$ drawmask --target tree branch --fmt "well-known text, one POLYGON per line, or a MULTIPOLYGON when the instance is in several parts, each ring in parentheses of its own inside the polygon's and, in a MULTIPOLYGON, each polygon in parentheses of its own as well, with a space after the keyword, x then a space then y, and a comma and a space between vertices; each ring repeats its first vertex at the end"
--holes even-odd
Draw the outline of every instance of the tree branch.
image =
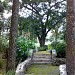
POLYGON ((48 29, 48 31, 46 33, 47 36, 47 33, 52 29, 48 29))
MULTIPOLYGON (((33 10, 30 8, 26 6, 28 5, 25 6, 24 4, 24 7, 30 10, 33 10)), ((33 11, 33 12, 37 13, 34 11, 33 11)))
POLYGON ((51 6, 50 9, 55 6, 58 5, 58 4, 64 2, 62 1, 60 2, 58 2, 51 6))
POLYGON ((34 5, 28 4, 35 10, 36 14, 40 15, 38 11, 35 7, 32 6, 34 5))
POLYGON ((26 5, 24 5, 24 7, 30 10, 34 9, 33 10, 33 12, 39 15, 40 16, 41 16, 38 11, 35 7, 32 7, 34 6, 29 3, 28 5, 33 8, 26 7, 28 6, 26 5))

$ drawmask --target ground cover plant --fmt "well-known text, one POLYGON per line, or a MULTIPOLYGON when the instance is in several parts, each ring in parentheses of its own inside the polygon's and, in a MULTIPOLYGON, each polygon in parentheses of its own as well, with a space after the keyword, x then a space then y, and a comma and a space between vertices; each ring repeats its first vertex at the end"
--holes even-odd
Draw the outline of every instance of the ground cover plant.
POLYGON ((4 75, 5 74, 6 66, 6 60, 4 59, 0 59, 0 65, 1 63, 0 71, 0 75, 4 75))
POLYGON ((28 75, 32 74, 37 75, 58 75, 59 73, 58 66, 52 66, 48 64, 42 64, 44 65, 40 64, 42 65, 36 64, 38 65, 33 64, 35 65, 31 65, 27 71, 26 74, 30 74, 28 75))

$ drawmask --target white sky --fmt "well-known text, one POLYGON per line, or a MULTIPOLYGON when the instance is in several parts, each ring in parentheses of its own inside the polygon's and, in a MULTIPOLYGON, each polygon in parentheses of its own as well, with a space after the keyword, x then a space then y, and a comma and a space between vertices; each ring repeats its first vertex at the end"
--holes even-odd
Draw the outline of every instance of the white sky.
POLYGON ((4 0, 1 0, 2 3, 4 0))
POLYGON ((6 19, 12 15, 13 14, 9 12, 8 14, 8 11, 4 10, 4 11, 3 15, 6 19))

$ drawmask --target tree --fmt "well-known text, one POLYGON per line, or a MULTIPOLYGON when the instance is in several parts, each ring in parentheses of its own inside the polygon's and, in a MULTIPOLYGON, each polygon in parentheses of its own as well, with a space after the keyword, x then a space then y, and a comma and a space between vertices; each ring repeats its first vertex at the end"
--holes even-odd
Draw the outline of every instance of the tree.
POLYGON ((7 56, 8 54, 7 59, 7 70, 6 68, 7 72, 9 70, 15 70, 15 65, 16 53, 16 49, 17 41, 15 40, 17 40, 18 26, 18 19, 19 5, 19 0, 13 0, 12 13, 11 21, 10 32, 9 45, 9 49, 6 51, 8 52, 7 56))
POLYGON ((66 17, 67 21, 66 34, 66 41, 67 45, 66 56, 66 63, 67 71, 67 75, 75 75, 75 0, 67 0, 67 16, 66 17))
POLYGON ((66 25, 65 23, 58 35, 59 40, 63 40, 61 41, 66 42, 66 25))
POLYGON ((24 3, 24 0, 23 2, 22 6, 23 4, 23 8, 30 10, 31 12, 28 17, 30 20, 31 18, 31 23, 29 24, 31 24, 33 29, 31 30, 34 30, 34 34, 36 34, 38 38, 40 45, 42 48, 44 46, 46 37, 49 31, 53 28, 59 23, 62 22, 63 16, 62 16, 64 13, 64 11, 58 11, 61 10, 62 7, 63 9, 64 5, 63 1, 56 0, 58 1, 55 0, 54 1, 44 2, 32 2, 34 3, 30 2, 27 2, 27 4, 24 3))
MULTIPOLYGON (((51 33, 53 34, 50 36, 50 39, 49 38, 50 42, 60 42, 61 41, 61 42, 65 42, 65 34, 66 34, 66 22, 65 19, 66 17, 64 19, 65 22, 62 24, 61 22, 60 24, 56 25, 53 29, 51 29, 51 33)), ((66 15, 65 15, 66 16, 66 15)))
POLYGON ((0 51, 2 51, 2 42, 1 37, 1 33, 3 29, 4 24, 3 19, 4 6, 3 5, 0 0, 0 51))
POLYGON ((24 34, 22 33, 30 33, 30 35, 29 39, 36 41, 36 37, 37 38, 35 34, 34 35, 34 30, 32 29, 31 20, 29 18, 19 17, 19 23, 18 27, 19 31, 19 36, 22 35, 24 34))
POLYGON ((11 9, 11 5, 8 3, 12 2, 8 0, 0 0, 0 51, 3 51, 4 53, 4 49, 3 48, 7 46, 3 45, 7 43, 2 43, 7 40, 6 34, 8 33, 5 34, 5 30, 7 32, 6 30, 8 30, 8 24, 6 23, 7 19, 5 17, 7 16, 4 15, 6 10, 8 14, 9 10, 10 7, 11 9))
POLYGON ((1 3, 1 0, 0 3, 0 13, 3 13, 4 9, 4 7, 1 3))
POLYGON ((52 36, 50 37, 51 43, 53 41, 54 43, 54 41, 57 42, 58 42, 58 32, 61 25, 57 25, 54 27, 55 28, 51 30, 52 36))
POLYGON ((23 32, 29 32, 30 31, 30 27, 29 23, 30 25, 30 20, 27 19, 23 17, 19 17, 19 23, 18 27, 19 31, 19 35, 22 35, 23 32))

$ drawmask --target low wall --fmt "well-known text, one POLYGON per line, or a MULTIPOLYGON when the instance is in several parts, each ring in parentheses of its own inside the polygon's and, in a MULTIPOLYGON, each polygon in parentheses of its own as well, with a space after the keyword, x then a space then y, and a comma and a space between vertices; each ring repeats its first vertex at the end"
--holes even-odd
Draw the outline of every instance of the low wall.
POLYGON ((52 65, 57 66, 59 66, 66 63, 66 58, 55 58, 53 63, 52 64, 52 65))
POLYGON ((25 73, 30 65, 32 64, 32 62, 34 54, 34 49, 31 56, 31 57, 26 60, 23 62, 19 64, 18 64, 15 75, 25 75, 25 73))
POLYGON ((66 68, 66 64, 63 64, 59 66, 59 71, 60 75, 67 75, 66 68))
POLYGON ((31 58, 28 59, 23 62, 19 64, 18 64, 15 75, 25 75, 25 73, 27 69, 31 64, 31 58))

